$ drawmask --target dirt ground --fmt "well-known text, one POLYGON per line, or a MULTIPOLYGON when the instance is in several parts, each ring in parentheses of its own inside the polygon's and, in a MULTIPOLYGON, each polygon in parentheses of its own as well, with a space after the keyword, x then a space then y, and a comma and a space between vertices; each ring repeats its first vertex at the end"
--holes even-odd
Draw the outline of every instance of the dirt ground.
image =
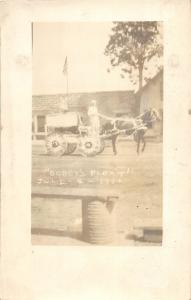
MULTIPOLYGON (((148 142, 145 152, 138 156, 136 153, 136 147, 134 141, 119 141, 118 146, 118 155, 114 157, 110 144, 108 144, 103 153, 97 156, 88 158, 80 156, 77 152, 73 155, 60 157, 61 158, 47 156, 43 143, 33 145, 32 170, 32 185, 50 186, 55 190, 57 186, 61 186, 69 191, 76 188, 87 188, 92 190, 105 188, 117 190, 120 197, 116 207, 116 224, 117 238, 114 245, 160 245, 162 240, 162 234, 156 243, 141 240, 143 239, 139 237, 144 226, 156 226, 162 228, 162 143, 148 142)), ((82 228, 81 219, 81 201, 50 199, 36 198, 32 200, 32 243, 40 245, 91 245, 84 242, 81 233, 82 228)))

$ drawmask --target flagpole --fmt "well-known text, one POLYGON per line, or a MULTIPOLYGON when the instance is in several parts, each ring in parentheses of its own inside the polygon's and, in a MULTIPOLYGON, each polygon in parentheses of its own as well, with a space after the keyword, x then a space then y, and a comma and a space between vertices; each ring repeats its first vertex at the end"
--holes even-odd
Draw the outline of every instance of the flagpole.
POLYGON ((67 102, 68 104, 69 94, 69 86, 68 71, 68 58, 66 55, 66 90, 67 98, 67 102))
POLYGON ((66 95, 67 101, 68 103, 69 89, 69 81, 68 76, 69 78, 68 73, 68 57, 66 56, 64 64, 63 73, 66 77, 66 95))
POLYGON ((67 68, 67 75, 66 73, 67 79, 67 84, 66 88, 67 90, 66 89, 67 95, 67 102, 68 100, 69 89, 68 82, 68 66, 67 68))

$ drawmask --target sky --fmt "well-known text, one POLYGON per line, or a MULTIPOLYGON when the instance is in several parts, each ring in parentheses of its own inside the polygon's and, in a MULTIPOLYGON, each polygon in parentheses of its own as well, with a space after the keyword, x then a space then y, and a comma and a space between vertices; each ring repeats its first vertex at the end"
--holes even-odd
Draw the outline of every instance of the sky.
MULTIPOLYGON (((63 73, 63 69, 66 55, 68 59, 68 89, 69 93, 82 92, 108 91, 117 90, 133 90, 137 88, 129 79, 128 77, 122 78, 120 68, 112 68, 111 72, 106 71, 111 67, 108 57, 104 55, 105 48, 109 40, 109 36, 112 32, 111 29, 114 23, 110 22, 78 22, 56 23, 33 23, 33 95, 48 94, 66 93, 67 89, 67 81, 66 77, 63 73)), ((152 71, 154 76, 156 71, 152 71)))
POLYGON ((102 22, 93 23, 79 22, 71 23, 34 23, 33 28, 33 94, 47 94, 66 93, 66 76, 62 73, 66 55, 68 59, 68 86, 69 92, 88 92, 99 91, 122 90, 128 90, 134 88, 128 78, 122 79, 120 76, 120 69, 114 69, 109 74, 106 70, 110 67, 109 58, 104 55, 104 50, 107 44, 111 30, 113 24, 108 22, 100 23, 102 22))

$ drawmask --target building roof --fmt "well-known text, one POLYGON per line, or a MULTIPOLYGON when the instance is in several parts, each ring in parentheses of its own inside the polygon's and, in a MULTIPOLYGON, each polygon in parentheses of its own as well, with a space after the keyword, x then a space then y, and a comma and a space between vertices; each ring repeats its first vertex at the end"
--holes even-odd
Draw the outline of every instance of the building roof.
MULTIPOLYGON (((110 114, 119 108, 121 110, 126 109, 124 110, 130 109, 135 102, 134 91, 107 91, 105 92, 81 93, 73 93, 68 95, 68 100, 69 110, 87 110, 88 105, 92 99, 96 100, 98 108, 101 111, 110 114)), ((63 100, 67 98, 67 94, 57 94, 55 95, 34 95, 33 98, 32 105, 33 113, 39 114, 42 113, 44 114, 52 112, 59 112, 60 108, 60 105, 63 100)))
POLYGON ((163 69, 161 69, 158 73, 145 84, 142 88, 143 89, 138 90, 135 94, 135 95, 139 95, 142 91, 149 87, 152 83, 158 80, 158 78, 163 77, 163 69))

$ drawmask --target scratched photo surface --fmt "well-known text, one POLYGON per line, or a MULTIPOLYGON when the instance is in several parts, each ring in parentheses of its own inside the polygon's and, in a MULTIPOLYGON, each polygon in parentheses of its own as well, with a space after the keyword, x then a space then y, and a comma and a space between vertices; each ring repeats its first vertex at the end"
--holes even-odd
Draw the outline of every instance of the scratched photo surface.
POLYGON ((163 136, 163 22, 80 22, 58 23, 32 23, 33 74, 32 125, 32 196, 31 200, 32 210, 32 220, 31 236, 33 245, 66 245, 89 246, 93 245, 140 246, 162 246, 162 158, 163 136))

